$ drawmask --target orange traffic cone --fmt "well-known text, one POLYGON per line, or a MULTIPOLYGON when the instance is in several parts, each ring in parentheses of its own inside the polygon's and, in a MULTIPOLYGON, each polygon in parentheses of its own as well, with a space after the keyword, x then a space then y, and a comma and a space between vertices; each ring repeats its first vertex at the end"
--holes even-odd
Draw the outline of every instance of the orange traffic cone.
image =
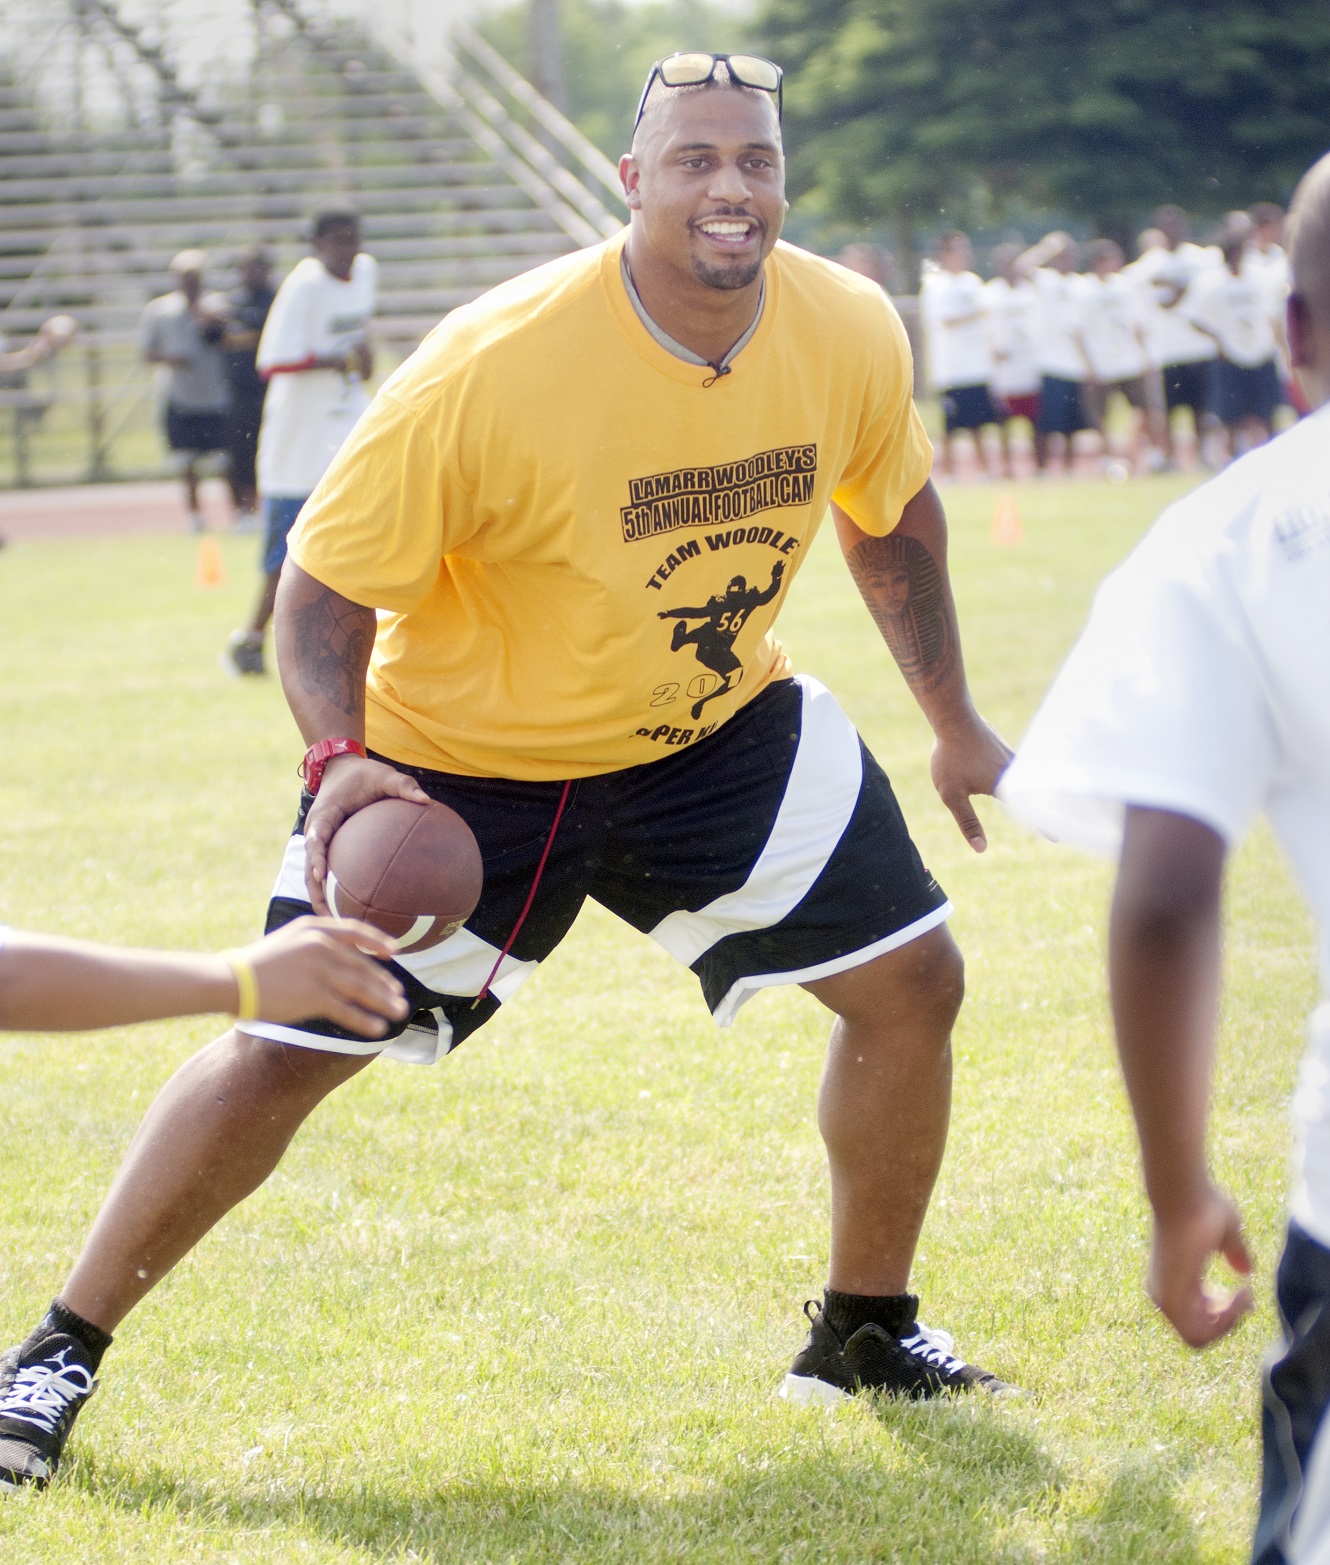
POLYGON ((224 561, 216 538, 206 533, 200 538, 196 569, 196 584, 206 589, 224 584, 226 577, 224 561))
POLYGON ((1014 496, 1008 492, 1003 492, 997 499, 992 520, 991 537, 994 544, 1003 547, 1015 546, 1023 542, 1024 535, 1020 512, 1014 496))

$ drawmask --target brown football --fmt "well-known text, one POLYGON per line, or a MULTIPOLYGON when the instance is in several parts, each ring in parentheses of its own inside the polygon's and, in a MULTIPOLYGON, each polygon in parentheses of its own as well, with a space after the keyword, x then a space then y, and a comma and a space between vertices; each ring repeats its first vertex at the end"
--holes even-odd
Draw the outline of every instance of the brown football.
POLYGON ((337 917, 362 919, 402 942, 403 953, 423 950, 441 943, 463 924, 479 900, 483 879, 481 854, 471 830, 457 813, 439 802, 422 805, 399 799, 381 799, 352 814, 335 833, 329 845, 327 895, 330 908, 337 917))

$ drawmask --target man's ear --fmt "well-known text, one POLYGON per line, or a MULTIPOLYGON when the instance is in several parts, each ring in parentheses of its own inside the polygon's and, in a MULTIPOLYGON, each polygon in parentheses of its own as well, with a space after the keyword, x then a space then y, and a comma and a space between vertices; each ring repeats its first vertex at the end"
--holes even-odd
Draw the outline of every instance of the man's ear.
POLYGON ((641 210, 641 201, 639 189, 641 173, 637 160, 630 154, 625 154, 620 158, 618 170, 625 194, 625 200, 630 210, 641 210))
POLYGON ((1295 291, 1289 297, 1287 303, 1287 332, 1290 361, 1293 368, 1314 368, 1316 359, 1315 342, 1315 322, 1306 301, 1295 291))

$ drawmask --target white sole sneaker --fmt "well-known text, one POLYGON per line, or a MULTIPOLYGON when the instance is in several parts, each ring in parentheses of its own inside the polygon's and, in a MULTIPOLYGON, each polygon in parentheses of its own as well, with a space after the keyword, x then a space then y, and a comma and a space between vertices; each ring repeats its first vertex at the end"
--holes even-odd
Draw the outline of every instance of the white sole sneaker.
POLYGON ((821 1406, 832 1407, 841 1405, 851 1399, 849 1393, 821 1379, 787 1373, 779 1389, 778 1396, 800 1406, 821 1406))

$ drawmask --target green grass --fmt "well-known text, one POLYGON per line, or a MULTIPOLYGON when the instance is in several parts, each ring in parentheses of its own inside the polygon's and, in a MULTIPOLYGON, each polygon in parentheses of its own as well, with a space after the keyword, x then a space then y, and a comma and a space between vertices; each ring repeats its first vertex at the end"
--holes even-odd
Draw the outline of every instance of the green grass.
MULTIPOLYGON (((826 1174, 812 1110, 827 1021, 801 992, 765 992, 726 1033, 713 1029, 688 972, 596 908, 499 1018, 438 1070, 375 1065, 324 1106, 265 1189, 229 1217, 123 1327, 57 1487, 0 1504, 0 1557, 8 1561, 871 1561, 1236 1562, 1246 1557, 1257 1473, 1256 1367, 1273 1325, 1267 1299, 1286 1179, 1285 1105, 1314 984, 1308 926, 1266 834, 1258 832, 1232 873, 1225 1059, 1216 1090, 1215 1161, 1242 1201, 1259 1260, 1260 1314, 1206 1356, 1191 1355, 1165 1331, 1140 1292, 1144 1219, 1131 1132, 1106 1030, 1102 969, 1106 867, 1025 837, 988 804, 991 852, 971 856, 929 789, 926 733, 825 536, 805 566, 783 627, 798 664, 832 685, 892 774, 926 858, 958 905, 954 927, 969 961, 951 1144, 916 1268, 926 1319, 953 1329, 964 1352, 1032 1391, 1024 1404, 792 1410, 773 1396, 825 1274, 826 1174)), ((194 586, 194 544, 185 538, 15 546, 0 554, 0 622, 5 626, 0 834, 5 916, 16 924, 118 940, 215 947, 245 938, 259 921, 294 805, 298 740, 274 682, 227 682, 216 656, 254 588, 253 540, 223 539, 231 580, 211 593, 194 586)), ((216 1030, 204 1020, 85 1038, 0 1040, 0 1330, 18 1338, 56 1289, 142 1111, 168 1072, 216 1030)), ((989 541, 992 489, 950 490, 954 568, 974 689, 991 718, 1015 737, 1082 619, 1093 585, 1180 486, 1161 482, 1019 488, 1027 542, 1003 551, 989 541)))
MULTIPOLYGON (((36 486, 86 482, 92 471, 94 445, 98 437, 103 446, 104 479, 167 477, 174 473, 164 441, 154 388, 155 370, 141 360, 133 345, 120 344, 103 348, 97 361, 85 339, 77 339, 71 347, 28 372, 28 389, 43 406, 39 414, 20 420, 12 407, 0 407, 0 489, 20 487, 24 480, 21 446, 26 443, 26 483, 36 486), (90 400, 94 371, 102 413, 100 437, 93 436, 90 400)), ((375 385, 379 385, 404 357, 402 343, 391 341, 377 344, 375 385)))

